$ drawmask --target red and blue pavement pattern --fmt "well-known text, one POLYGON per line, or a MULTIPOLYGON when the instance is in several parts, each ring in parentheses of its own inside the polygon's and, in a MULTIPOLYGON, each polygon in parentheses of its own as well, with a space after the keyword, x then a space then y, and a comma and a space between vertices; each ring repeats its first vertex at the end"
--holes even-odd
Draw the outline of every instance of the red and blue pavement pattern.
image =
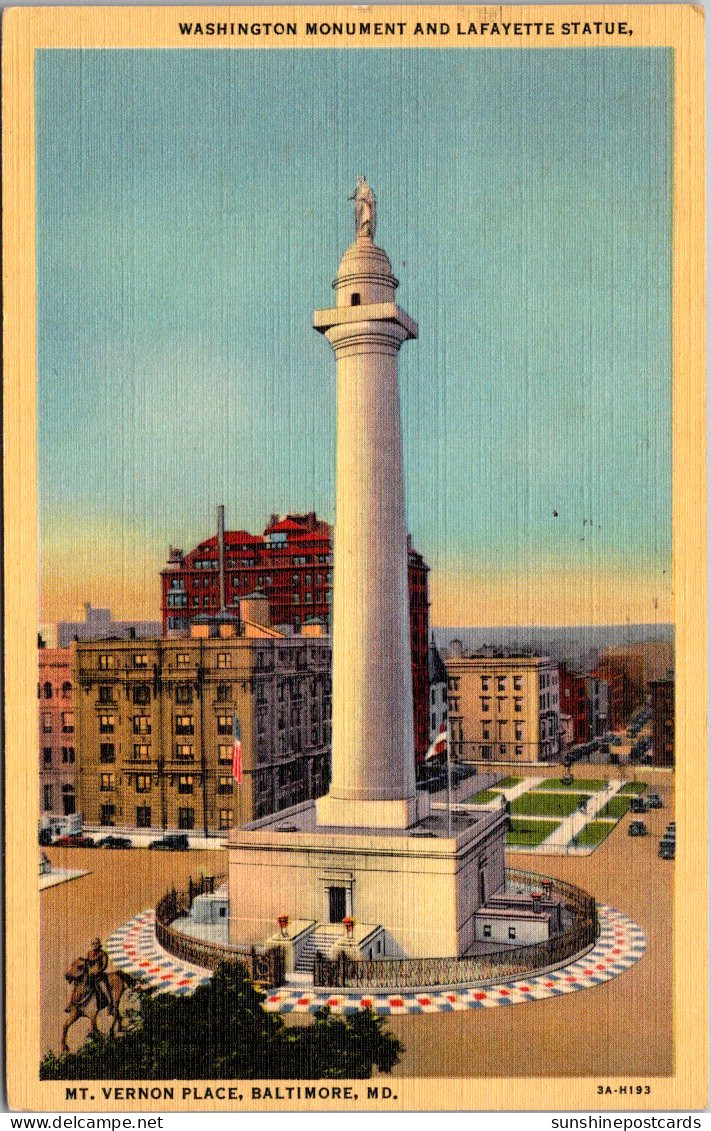
MULTIPOLYGON (((412 1014, 492 1008, 542 1000, 590 988, 619 976, 643 957, 646 949, 646 938, 640 927, 621 911, 599 904, 600 934, 594 946, 587 954, 554 971, 526 978, 520 977, 494 985, 426 991, 325 991, 304 987, 283 986, 267 992, 263 1008, 272 1012, 312 1013, 328 1005, 334 1013, 352 1014, 369 1007, 378 1015, 412 1014)), ((189 994, 210 980, 212 972, 178 960, 160 947, 155 939, 153 910, 140 913, 116 930, 107 941, 106 948, 114 965, 158 993, 189 994)))

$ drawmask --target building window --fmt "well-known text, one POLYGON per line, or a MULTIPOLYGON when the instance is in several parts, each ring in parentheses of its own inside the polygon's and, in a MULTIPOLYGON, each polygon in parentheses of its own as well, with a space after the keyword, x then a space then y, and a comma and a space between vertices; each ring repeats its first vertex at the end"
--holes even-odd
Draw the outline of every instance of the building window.
POLYGON ((99 670, 107 670, 115 667, 115 656, 112 654, 99 654, 99 670))
POLYGON ((218 735, 227 735, 233 733, 233 720, 232 716, 226 715, 220 715, 217 720, 217 729, 218 735))
POLYGON ((490 677, 486 676, 481 676, 481 685, 482 691, 486 692, 490 690, 490 677))
POLYGON ((100 762, 106 764, 115 763, 115 748, 114 743, 100 743, 100 762))
POLYGON ((107 734, 114 733, 115 727, 115 716, 113 715, 103 714, 99 716, 99 732, 102 734, 107 734))
POLYGON ((491 924, 486 923, 483 927, 483 938, 487 939, 492 937, 492 928, 491 924))
POLYGON ((146 762, 150 760, 150 748, 148 744, 138 743, 134 743, 133 748, 133 760, 139 762, 146 762))
POLYGON ((516 674, 513 678, 513 687, 514 691, 519 691, 523 689, 523 681, 522 676, 516 674))
POLYGON ((193 808, 189 807, 181 807, 178 811, 178 827, 182 830, 193 830, 195 823, 195 812, 193 808))
POLYGON ((219 776, 217 784, 217 794, 232 794, 232 778, 227 776, 219 776))
POLYGON ((500 693, 506 691, 506 676, 498 676, 497 679, 497 689, 500 693))
POLYGON ((515 748, 515 756, 518 757, 522 757, 523 755, 523 747, 519 745, 518 744, 515 748))
POLYGON ((106 773, 100 775, 100 791, 104 792, 109 791, 113 791, 115 788, 115 773, 106 773))
POLYGON ((506 744, 500 744, 499 747, 499 752, 501 757, 505 757, 507 749, 506 744))
POLYGON ((176 760, 181 761, 187 761, 191 762, 194 761, 194 749, 192 744, 180 743, 176 745, 176 760))
POLYGON ((232 751, 233 749, 231 744, 220 744, 218 747, 218 763, 222 765, 231 764, 232 760, 232 751))
POLYGON ((51 766, 52 762, 52 747, 43 747, 43 764, 46 766, 51 766))
POLYGON ((482 708, 482 712, 485 713, 489 712, 491 708, 491 700, 488 698, 482 698, 481 701, 482 708))
POLYGON ((66 699, 71 697, 72 687, 71 682, 67 681, 62 684, 62 697, 66 699))
POLYGON ((192 775, 180 775, 178 779, 178 794, 192 794, 194 789, 194 781, 192 775))
POLYGON ((150 716, 144 715, 133 715, 133 735, 148 735, 152 733, 151 721, 150 716))
POLYGON ((133 668, 139 668, 144 669, 148 667, 148 656, 145 654, 133 654, 133 668))
POLYGON ((177 684, 175 690, 175 700, 178 705, 190 705, 192 702, 192 686, 189 684, 177 684))
POLYGON ((132 698, 134 705, 146 705, 150 703, 150 686, 145 684, 138 684, 132 688, 132 698))
POLYGON ((51 682, 48 681, 44 683, 44 695, 45 699, 52 699, 52 687, 51 682))
POLYGON ((221 684, 223 683, 217 685, 216 698, 218 703, 225 703, 231 701, 232 697, 232 688, 231 684, 221 684))
POLYGON ((221 808, 219 811, 219 830, 229 830, 233 825, 233 811, 229 808, 221 808))
POLYGON ((508 936, 509 940, 515 940, 517 936, 516 931, 517 930, 515 926, 509 926, 508 931, 508 936))
POLYGON ((42 727, 43 733, 52 733, 52 716, 49 712, 45 712, 42 716, 42 727))
POLYGON ((491 760, 491 745, 481 745, 480 750, 481 756, 483 760, 491 760))
POLYGON ((70 711, 62 712, 62 733, 73 734, 74 732, 74 713, 70 711))
POLYGON ((231 667, 231 653, 217 653, 217 668, 224 668, 231 667))
POLYGON ((151 774, 137 774, 135 786, 137 792, 149 792, 151 788, 151 774))
POLYGON ((98 691, 98 702, 101 704, 108 704, 113 702, 113 688, 109 685, 100 685, 98 691))
POLYGON ((361 296, 358 292, 353 292, 350 297, 350 302, 351 306, 357 306, 361 305, 361 296))
POLYGON ((521 712, 523 709, 523 697, 514 697, 514 710, 517 712, 521 712))
POLYGON ((175 731, 177 735, 194 735, 194 729, 193 716, 189 715, 180 715, 176 717, 175 726, 175 731))
POLYGON ((115 822, 115 816, 116 808, 114 804, 106 803, 101 806, 100 824, 106 826, 113 826, 115 822))
POLYGON ((137 828, 151 828, 151 808, 148 806, 138 806, 136 809, 136 824, 137 828))
POLYGON ((486 740, 491 739, 491 733, 490 726, 485 723, 482 729, 482 737, 486 740))

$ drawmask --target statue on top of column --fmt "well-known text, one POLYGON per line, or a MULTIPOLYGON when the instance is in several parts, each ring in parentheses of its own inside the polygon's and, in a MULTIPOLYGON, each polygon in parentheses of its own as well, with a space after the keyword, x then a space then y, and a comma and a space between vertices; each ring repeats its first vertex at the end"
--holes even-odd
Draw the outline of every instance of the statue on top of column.
POLYGON ((364 237, 373 238, 376 226, 376 200, 373 193, 364 176, 360 175, 355 189, 349 198, 355 201, 355 221, 356 237, 364 237))

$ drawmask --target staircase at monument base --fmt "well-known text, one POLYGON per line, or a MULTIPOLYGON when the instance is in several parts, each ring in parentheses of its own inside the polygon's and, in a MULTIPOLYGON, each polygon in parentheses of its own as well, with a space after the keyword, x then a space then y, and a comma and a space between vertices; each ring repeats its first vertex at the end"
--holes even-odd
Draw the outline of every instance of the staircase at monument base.
POLYGON ((328 956, 333 945, 344 937, 343 930, 341 924, 330 926, 326 924, 319 924, 309 936, 301 950, 298 960, 295 965, 295 971, 302 973, 313 973, 315 952, 319 951, 328 956))

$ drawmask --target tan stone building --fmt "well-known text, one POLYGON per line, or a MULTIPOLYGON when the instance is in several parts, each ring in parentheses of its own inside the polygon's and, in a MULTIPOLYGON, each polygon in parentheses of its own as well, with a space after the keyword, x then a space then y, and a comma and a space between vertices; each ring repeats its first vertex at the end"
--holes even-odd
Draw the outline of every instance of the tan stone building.
POLYGON ((87 825, 141 829, 194 831, 198 834, 217 833, 322 794, 328 789, 331 733, 330 641, 326 637, 236 636, 236 625, 223 625, 224 635, 208 635, 208 625, 202 638, 77 642, 74 674, 78 804, 87 825), (235 715, 238 719, 242 742, 243 785, 234 784, 231 772, 235 715))
POLYGON ((448 675, 450 731, 453 755, 463 761, 480 761, 530 763, 555 760, 560 750, 560 708, 557 665, 547 657, 513 656, 450 656, 444 655, 448 675))

